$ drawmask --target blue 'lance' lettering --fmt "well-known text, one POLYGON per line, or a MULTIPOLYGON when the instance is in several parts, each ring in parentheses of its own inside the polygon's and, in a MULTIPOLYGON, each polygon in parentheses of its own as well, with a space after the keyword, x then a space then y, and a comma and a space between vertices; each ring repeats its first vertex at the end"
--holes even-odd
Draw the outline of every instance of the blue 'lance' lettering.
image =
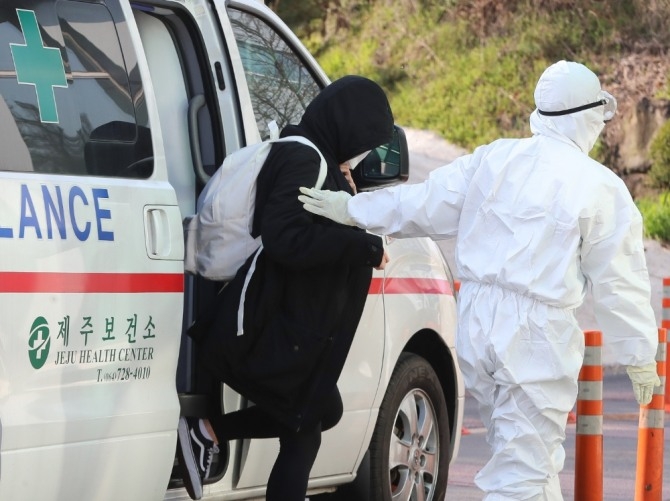
POLYGON ((73 216, 76 212, 74 203, 76 198, 80 198, 85 206, 89 204, 82 189, 75 185, 70 191, 69 204, 70 213, 72 217, 71 218, 72 227, 75 234, 80 241, 86 241, 90 232, 90 222, 87 221, 82 231, 78 226, 77 222, 73 216))
POLYGON ((26 185, 21 185, 21 200, 20 221, 19 238, 24 238, 26 228, 30 227, 34 228, 38 239, 42 238, 39 222, 37 217, 32 199, 26 185))
POLYGON ((24 35, 25 45, 10 43, 11 51, 15 66, 18 84, 34 85, 35 89, 41 121, 47 123, 58 123, 58 115, 53 87, 67 87, 67 81, 62 58, 59 49, 44 46, 34 10, 16 9, 18 17, 24 35))
MULTIPOLYGON (((103 207, 103 200, 109 198, 108 190, 103 188, 92 188, 89 196, 80 186, 72 186, 68 192, 64 193, 60 186, 50 187, 46 185, 41 186, 41 193, 44 211, 42 214, 40 204, 36 202, 27 185, 22 184, 20 190, 20 209, 18 229, 18 237, 22 239, 33 233, 39 239, 43 238, 43 229, 46 229, 46 239, 51 240, 55 238, 68 239, 68 226, 76 238, 81 241, 88 240, 94 228, 98 241, 114 241, 114 232, 105 228, 105 221, 112 221, 112 210, 103 207)), ((0 226, 0 238, 13 238, 15 230, 11 227, 0 226)))
POLYGON ((66 237, 65 218, 60 187, 56 187, 56 195, 58 206, 56 207, 47 186, 43 184, 42 191, 45 207, 45 214, 47 226, 47 239, 53 239, 52 219, 55 222, 61 239, 65 239, 66 237))
POLYGON ((102 225, 102 219, 111 219, 111 211, 107 209, 101 209, 99 203, 100 198, 108 198, 108 192, 106 189, 94 188, 92 191, 93 195, 96 218, 98 237, 99 240, 110 241, 114 240, 113 232, 103 230, 102 225))

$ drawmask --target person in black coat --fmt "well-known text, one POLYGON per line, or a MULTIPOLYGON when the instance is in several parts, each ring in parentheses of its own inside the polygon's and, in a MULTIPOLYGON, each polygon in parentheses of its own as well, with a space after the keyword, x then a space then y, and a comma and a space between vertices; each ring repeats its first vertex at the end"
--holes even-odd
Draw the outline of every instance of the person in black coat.
MULTIPOLYGON (((251 257, 219 296, 215 319, 198 341, 201 362, 217 377, 256 405, 226 414, 212 408, 207 420, 185 417, 179 421, 179 461, 187 467, 183 480, 192 498, 202 497, 202 481, 208 477, 212 453, 217 450, 217 442, 243 438, 280 437, 280 450, 267 484, 267 501, 304 501, 310 472, 320 446, 321 432, 334 426, 340 420, 343 410, 337 383, 364 308, 374 267, 382 270, 388 260, 381 238, 350 226, 341 225, 304 211, 298 197, 300 186, 315 186, 321 161, 315 149, 297 142, 274 143, 258 178, 252 236, 261 235, 262 249, 251 257), (243 333, 238 333, 237 320, 241 297, 244 301, 243 333)), ((393 116, 385 93, 377 83, 360 76, 346 76, 334 82, 321 91, 308 106, 299 124, 285 126, 280 136, 305 136, 319 149, 329 166, 323 189, 354 192, 345 173, 369 151, 392 140, 393 116)))

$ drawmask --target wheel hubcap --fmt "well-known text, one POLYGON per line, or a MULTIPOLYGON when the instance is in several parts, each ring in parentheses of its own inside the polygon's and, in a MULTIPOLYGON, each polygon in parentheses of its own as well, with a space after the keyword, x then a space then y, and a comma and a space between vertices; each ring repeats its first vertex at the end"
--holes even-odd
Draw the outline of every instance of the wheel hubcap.
POLYGON ((409 392, 402 401, 396 416, 393 433, 391 438, 389 460, 389 474, 391 494, 394 501, 432 501, 438 474, 437 470, 439 463, 439 440, 438 425, 432 404, 426 393, 418 389, 414 389, 409 392))

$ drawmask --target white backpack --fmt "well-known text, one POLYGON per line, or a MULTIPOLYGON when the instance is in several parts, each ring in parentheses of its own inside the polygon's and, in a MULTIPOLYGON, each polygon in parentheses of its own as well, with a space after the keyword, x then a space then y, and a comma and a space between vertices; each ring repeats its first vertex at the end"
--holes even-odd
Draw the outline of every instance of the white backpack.
POLYGON ((282 138, 273 137, 269 140, 244 147, 226 157, 222 165, 209 180, 198 198, 197 205, 197 214, 184 218, 185 246, 185 271, 213 280, 224 281, 232 279, 248 257, 262 245, 260 237, 255 238, 251 236, 255 202, 257 177, 268 155, 273 143, 296 141, 314 148, 319 154, 321 161, 316 187, 320 188, 325 180, 327 169, 326 162, 318 148, 309 140, 299 135, 282 138))

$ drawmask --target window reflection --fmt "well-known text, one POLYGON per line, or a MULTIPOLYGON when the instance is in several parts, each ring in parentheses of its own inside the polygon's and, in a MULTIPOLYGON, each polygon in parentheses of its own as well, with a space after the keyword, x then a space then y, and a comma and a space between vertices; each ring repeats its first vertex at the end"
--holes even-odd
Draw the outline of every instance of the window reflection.
POLYGON ((2 0, 8 21, 0 24, 0 94, 29 153, 8 164, 3 163, 3 170, 33 170, 41 172, 84 175, 148 177, 153 169, 152 148, 146 114, 136 108, 144 105, 142 88, 130 85, 125 60, 135 61, 135 56, 122 53, 120 37, 108 5, 116 6, 117 0, 108 0, 107 5, 63 0, 56 2, 32 2, 28 8, 22 0, 2 0), (45 48, 60 55, 67 84, 48 88, 57 113, 52 120, 45 120, 41 115, 35 85, 19 83, 11 47, 25 47, 29 45, 23 24, 26 18, 19 22, 18 10, 27 12, 35 30, 30 43, 45 48))
POLYGON ((232 9, 228 11, 238 45, 257 123, 261 135, 267 136, 267 124, 275 119, 280 129, 290 123, 298 123, 309 103, 320 92, 320 87, 298 56, 278 33, 263 21, 247 13, 232 9))

